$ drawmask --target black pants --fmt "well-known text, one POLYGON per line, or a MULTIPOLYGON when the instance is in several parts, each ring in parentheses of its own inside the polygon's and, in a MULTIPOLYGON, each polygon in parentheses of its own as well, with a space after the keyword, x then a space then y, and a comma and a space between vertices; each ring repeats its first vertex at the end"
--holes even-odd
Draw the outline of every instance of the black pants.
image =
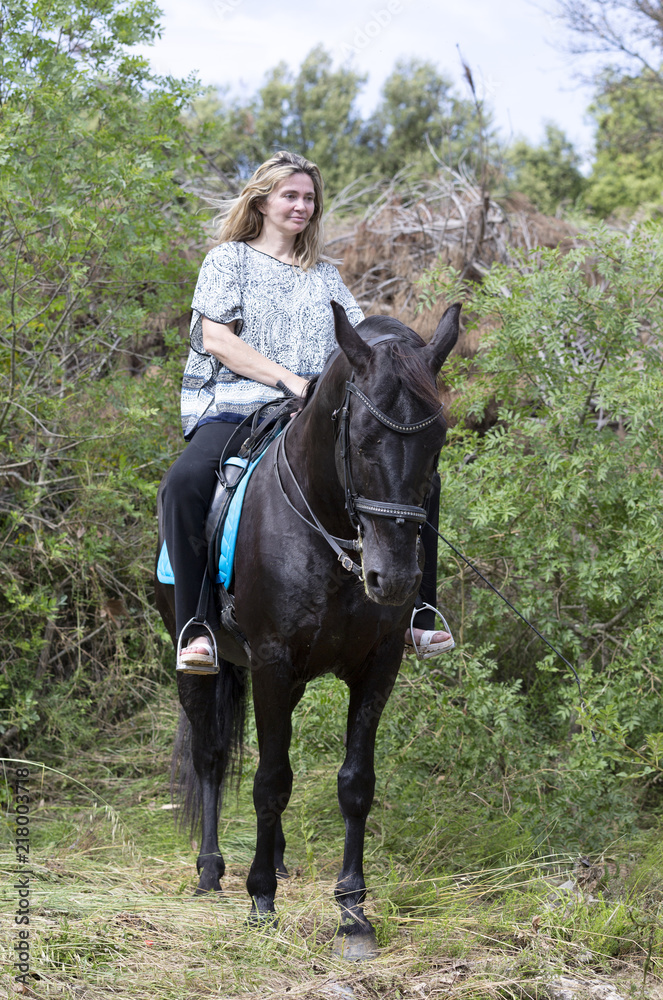
MULTIPOLYGON (((169 470, 163 493, 163 529, 175 581, 175 606, 177 635, 181 633, 187 623, 196 613, 201 586, 207 563, 207 544, 205 538, 205 519, 217 483, 216 474, 224 448, 237 428, 237 424, 218 421, 200 426, 169 470)), ((426 560, 420 593, 421 601, 436 605, 437 536, 425 525, 421 536, 426 560)), ((440 490, 439 477, 436 473, 427 506, 429 521, 437 527, 440 490)), ((415 616, 415 623, 419 628, 432 629, 434 625, 434 614, 424 609, 415 616)), ((215 608, 210 606, 207 617, 211 627, 216 630, 219 626, 215 608)), ((247 428, 235 438, 235 452, 249 433, 247 428)), ((201 632, 195 626, 184 634, 183 641, 201 632)))
MULTIPOLYGON (((421 535, 425 559, 423 574, 417 604, 426 603, 436 607, 437 601, 437 565, 438 537, 428 524, 424 524, 421 535)), ((437 530, 439 522, 439 508, 441 484, 437 471, 433 477, 430 493, 426 501, 427 521, 437 530)), ((435 628, 435 615, 433 611, 425 609, 416 613, 414 620, 415 626, 426 630, 431 630, 435 628)))
MULTIPOLYGON (((216 473, 224 448, 238 427, 236 423, 217 421, 200 426, 182 453, 171 466, 162 495, 163 529, 175 581, 175 606, 177 635, 181 633, 187 622, 195 615, 203 579, 207 564, 207 544, 205 538, 205 519, 217 484, 216 473)), ((220 627, 212 601, 207 616, 211 627, 215 630, 220 627)), ((201 628, 193 626, 182 638, 187 639, 201 633, 201 628)), ((236 451, 249 433, 248 428, 236 437, 236 451)))

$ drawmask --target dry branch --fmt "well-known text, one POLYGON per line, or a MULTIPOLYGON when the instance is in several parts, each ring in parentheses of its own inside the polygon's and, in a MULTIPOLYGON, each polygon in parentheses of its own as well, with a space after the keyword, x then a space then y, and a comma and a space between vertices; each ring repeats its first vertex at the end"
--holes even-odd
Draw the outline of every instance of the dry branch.
MULTIPOLYGON (((334 255, 343 256, 342 275, 366 313, 394 313, 406 323, 413 322, 418 296, 416 280, 438 260, 453 267, 470 279, 481 280, 494 262, 509 263, 515 248, 531 249, 535 246, 572 245, 576 236, 574 228, 560 220, 541 215, 522 197, 516 196, 502 203, 483 194, 480 185, 469 174, 444 168, 436 177, 414 181, 400 174, 388 185, 380 190, 370 205, 349 219, 339 217, 340 210, 347 212, 353 201, 353 190, 347 189, 338 196, 328 212, 329 249, 334 255)), ((356 186, 358 194, 365 195, 367 188, 356 186)))

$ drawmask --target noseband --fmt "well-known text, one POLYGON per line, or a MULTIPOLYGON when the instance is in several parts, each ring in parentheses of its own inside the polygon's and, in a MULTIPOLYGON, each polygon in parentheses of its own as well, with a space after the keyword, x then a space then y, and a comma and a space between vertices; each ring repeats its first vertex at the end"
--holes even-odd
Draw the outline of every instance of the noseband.
MULTIPOLYGON (((355 395, 374 417, 385 426, 396 433, 409 435, 423 430, 436 422, 443 410, 443 405, 431 416, 415 423, 402 423, 394 420, 378 408, 354 383, 354 373, 346 383, 346 392, 343 405, 332 413, 332 420, 338 423, 337 437, 343 469, 345 505, 351 524, 357 531, 357 538, 349 540, 330 535, 319 521, 306 499, 287 458, 285 443, 288 427, 278 438, 273 465, 276 478, 282 494, 288 505, 296 514, 323 537, 334 551, 343 568, 363 579, 362 569, 343 549, 362 551, 362 528, 360 516, 392 518, 399 525, 411 520, 423 526, 427 519, 427 511, 422 507, 367 499, 358 494, 354 486, 350 465, 349 414, 350 397, 355 395), (289 500, 282 483, 278 465, 280 456, 312 520, 300 513, 289 500)), ((397 335, 387 334, 366 341, 372 346, 387 340, 398 339, 397 335)))

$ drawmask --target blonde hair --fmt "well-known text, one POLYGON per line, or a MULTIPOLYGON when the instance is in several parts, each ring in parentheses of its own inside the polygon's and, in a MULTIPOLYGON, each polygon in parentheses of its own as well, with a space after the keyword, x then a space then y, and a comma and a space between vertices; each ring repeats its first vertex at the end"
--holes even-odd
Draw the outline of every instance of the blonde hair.
POLYGON ((295 237, 294 254, 298 264, 305 270, 313 266, 323 258, 324 234, 322 219, 323 209, 323 183, 320 171, 317 165, 297 154, 281 150, 262 164, 251 177, 238 197, 224 203, 214 221, 215 231, 215 245, 233 241, 249 241, 258 237, 262 229, 263 217, 258 207, 259 203, 269 196, 278 184, 294 174, 303 173, 311 178, 314 188, 315 207, 308 226, 295 237))

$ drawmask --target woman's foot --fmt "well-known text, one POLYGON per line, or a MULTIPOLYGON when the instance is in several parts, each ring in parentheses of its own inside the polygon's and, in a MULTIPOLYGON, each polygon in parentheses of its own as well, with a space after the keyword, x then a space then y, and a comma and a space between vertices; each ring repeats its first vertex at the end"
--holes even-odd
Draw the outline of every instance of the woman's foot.
POLYGON ((425 630, 414 627, 405 631, 405 649, 406 653, 414 652, 418 659, 427 659, 455 648, 455 642, 450 632, 444 631, 425 630))
POLYGON ((218 666, 216 665, 214 652, 209 638, 205 634, 188 640, 188 645, 180 650, 176 670, 182 672, 201 675, 206 674, 213 674, 218 672, 218 666))

